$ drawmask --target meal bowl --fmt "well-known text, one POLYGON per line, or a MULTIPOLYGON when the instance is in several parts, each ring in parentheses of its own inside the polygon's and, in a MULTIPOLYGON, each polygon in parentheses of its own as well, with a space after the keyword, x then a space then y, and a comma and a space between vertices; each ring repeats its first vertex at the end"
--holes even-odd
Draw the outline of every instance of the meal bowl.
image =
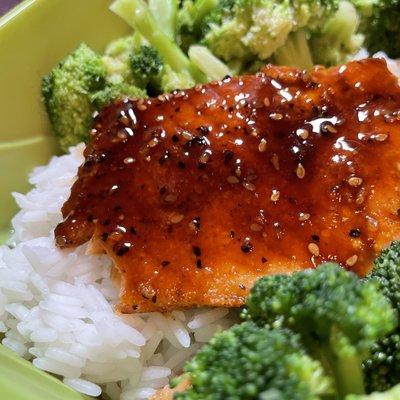
MULTIPOLYGON (((17 209, 11 192, 25 192, 29 188, 28 173, 36 166, 45 164, 57 151, 40 95, 41 80, 43 75, 52 69, 57 62, 82 42, 86 42, 98 51, 113 39, 128 33, 130 29, 124 22, 108 10, 111 0, 26 0, 0 19, 0 105, 0 171, 0 242, 4 242, 10 233, 10 220, 17 209)), ((77 400, 85 398, 66 386, 58 380, 35 368, 32 364, 21 359, 14 353, 0 345, 0 398, 6 400, 41 400, 45 399, 60 400, 77 400)))

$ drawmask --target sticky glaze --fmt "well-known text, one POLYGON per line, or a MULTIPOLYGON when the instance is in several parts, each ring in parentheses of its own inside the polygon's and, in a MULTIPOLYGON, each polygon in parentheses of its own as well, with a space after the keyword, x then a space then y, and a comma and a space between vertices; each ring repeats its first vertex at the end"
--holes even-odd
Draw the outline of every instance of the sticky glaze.
POLYGON ((81 167, 70 198, 63 207, 64 221, 56 229, 56 242, 61 247, 73 247, 91 240, 113 258, 121 279, 120 311, 125 312, 163 310, 193 306, 239 306, 256 279, 265 274, 291 271, 311 267, 326 261, 335 261, 361 275, 366 273, 378 251, 400 234, 400 179, 400 89, 394 76, 389 73, 384 62, 379 60, 366 60, 331 69, 318 68, 309 73, 287 68, 268 66, 255 76, 232 78, 147 100, 129 100, 108 107, 96 118, 90 144, 85 150, 85 162, 81 167))

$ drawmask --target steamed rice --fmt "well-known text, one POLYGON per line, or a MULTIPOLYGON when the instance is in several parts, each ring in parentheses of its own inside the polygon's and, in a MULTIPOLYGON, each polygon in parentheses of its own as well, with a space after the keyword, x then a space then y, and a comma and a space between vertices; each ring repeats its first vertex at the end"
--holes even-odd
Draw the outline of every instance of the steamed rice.
POLYGON ((132 315, 115 315, 112 308, 118 299, 118 292, 110 280, 111 260, 106 256, 86 255, 87 244, 72 250, 60 250, 55 246, 53 230, 62 217, 60 210, 69 193, 79 165, 83 162, 83 144, 71 149, 70 154, 53 158, 47 166, 36 168, 30 177, 30 183, 35 186, 27 195, 13 194, 21 210, 12 221, 14 232, 11 248, 4 246, 0 247, 0 332, 6 333, 1 343, 32 362, 36 367, 62 377, 65 384, 84 394, 95 396, 105 393, 112 399, 145 399, 153 395, 156 389, 166 385, 170 377, 179 372, 184 362, 198 350, 202 343, 207 342, 216 330, 227 328, 233 323, 234 313, 224 309, 176 311, 167 314, 155 313, 132 315))
MULTIPOLYGON (((34 187, 26 196, 15 192, 14 196, 21 210, 12 221, 14 233, 10 247, 0 246, 0 333, 5 333, 2 343, 23 357, 32 361, 36 367, 62 377, 63 382, 79 392, 92 396, 98 396, 102 393, 114 400, 146 399, 152 396, 158 388, 165 386, 171 377, 180 372, 183 365, 217 330, 228 328, 237 320, 237 312, 219 308, 176 311, 167 314, 155 313, 128 315, 115 315, 112 308, 118 299, 118 292, 110 280, 111 262, 107 256, 86 255, 87 244, 72 250, 59 250, 54 243, 53 229, 62 219, 61 206, 68 197, 79 165, 83 162, 83 144, 70 149, 70 154, 53 158, 47 166, 36 168, 30 176, 30 182, 34 187)), ((400 77, 400 63, 388 59, 384 53, 379 53, 375 56, 386 58, 391 71, 400 77)), ((368 54, 360 52, 356 58, 365 58, 368 54)))

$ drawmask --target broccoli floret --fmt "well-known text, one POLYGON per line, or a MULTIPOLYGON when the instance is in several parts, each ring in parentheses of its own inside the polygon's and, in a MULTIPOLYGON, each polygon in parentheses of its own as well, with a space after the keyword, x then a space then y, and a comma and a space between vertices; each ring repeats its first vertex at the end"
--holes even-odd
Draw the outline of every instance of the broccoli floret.
POLYGON ((161 58, 165 64, 170 66, 175 72, 179 73, 184 71, 190 74, 196 82, 205 82, 207 77, 194 65, 190 61, 184 53, 174 41, 164 33, 155 20, 146 2, 142 0, 117 0, 111 5, 110 9, 124 20, 138 32, 139 32, 148 43, 150 45, 157 50, 161 58))
POLYGON ((350 3, 346 1, 342 1, 336 14, 318 31, 312 33, 311 41, 310 45, 313 57, 315 63, 325 65, 336 65, 345 62, 361 48, 364 40, 364 36, 358 32, 360 20, 359 16, 354 6, 350 3))
POLYGON ((366 48, 372 53, 383 51, 387 53, 389 57, 396 58, 400 57, 400 0, 377 0, 377 4, 373 6, 371 15, 363 20, 362 25, 363 31, 366 37, 366 48))
MULTIPOLYGON (((400 326, 396 330, 377 342, 372 347, 370 356, 364 363, 364 369, 366 377, 367 389, 370 391, 381 391, 386 390, 396 384, 400 383, 400 326)), ((380 256, 376 259, 373 270, 365 279, 369 280, 377 281, 381 291, 391 303, 394 308, 399 312, 400 310, 400 242, 397 241, 392 243, 390 247, 381 252, 380 256)))
POLYGON ((338 396, 343 399, 346 394, 361 394, 365 393, 363 377, 362 363, 368 356, 372 344, 394 329, 396 322, 396 315, 389 302, 379 290, 376 281, 361 281, 356 275, 341 268, 335 264, 325 264, 314 270, 308 270, 288 275, 266 276, 256 283, 247 300, 244 316, 260 324, 268 324, 275 327, 283 326, 292 329, 299 334, 312 355, 321 360, 326 369, 331 372, 335 379, 338 396))
POLYGON ((168 65, 164 65, 162 73, 160 79, 160 88, 161 92, 166 93, 171 92, 177 89, 186 89, 194 86, 196 83, 190 73, 186 71, 176 72, 170 67, 168 65))
POLYGON ((156 49, 150 46, 142 45, 137 51, 133 52, 130 56, 130 64, 131 70, 134 80, 138 83, 140 87, 146 87, 150 81, 159 75, 163 66, 163 63, 156 49))
POLYGON ((322 367, 319 362, 314 360, 308 356, 300 343, 298 336, 289 330, 281 329, 271 330, 260 327, 251 322, 245 322, 218 334, 193 357, 184 367, 184 371, 189 375, 192 386, 187 391, 175 395, 174 400, 249 400, 253 399, 268 400, 276 399, 285 400, 318 400, 320 396, 332 393, 330 381, 325 375, 322 367))
POLYGON ((138 35, 134 34, 129 36, 118 39, 110 43, 106 49, 103 58, 103 62, 107 70, 107 82, 114 84, 119 84, 123 82, 131 84, 134 84, 129 61, 130 56, 135 48, 141 47, 142 41, 138 35))
POLYGON ((125 98, 144 98, 148 96, 145 91, 135 86, 124 83, 120 83, 116 84, 111 84, 107 85, 104 89, 95 93, 91 97, 91 101, 97 111, 103 108, 107 105, 117 100, 121 100, 125 98))
MULTIPOLYGON (((146 92, 133 84, 133 79, 124 78, 120 72, 126 67, 120 68, 118 73, 108 75, 111 66, 105 63, 105 58, 96 53, 83 43, 53 70, 50 74, 44 77, 42 85, 42 92, 48 115, 54 132, 63 151, 67 151, 69 147, 88 139, 94 113, 113 101, 127 97, 146 97, 146 92)), ((121 60, 125 57, 120 55, 127 52, 131 45, 131 38, 125 38, 113 44, 113 49, 109 48, 109 53, 114 55, 121 60)))
POLYGON ((398 385, 394 387, 385 392, 375 392, 368 395, 350 395, 346 397, 346 400, 396 400, 400 399, 400 385, 398 385))
POLYGON ((47 112, 53 128, 54 132, 58 139, 61 149, 65 151, 71 146, 87 139, 91 125, 94 108, 91 102, 91 95, 100 90, 104 89, 106 82, 106 71, 101 56, 93 51, 86 44, 82 44, 64 60, 48 75, 43 79, 42 92, 47 112))

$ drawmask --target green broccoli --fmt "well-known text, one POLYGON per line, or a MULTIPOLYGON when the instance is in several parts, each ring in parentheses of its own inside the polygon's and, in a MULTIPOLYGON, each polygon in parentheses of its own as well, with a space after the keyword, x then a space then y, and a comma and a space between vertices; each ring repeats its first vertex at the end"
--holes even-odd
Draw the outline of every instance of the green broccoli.
POLYGON ((392 388, 391 387, 388 391, 382 392, 375 392, 368 395, 350 395, 346 397, 346 400, 399 400, 400 398, 400 385, 398 385, 392 388))
POLYGON ((130 66, 130 57, 133 52, 143 44, 143 41, 139 35, 134 34, 112 41, 106 48, 103 57, 103 62, 107 71, 107 82, 111 84, 116 84, 125 83, 134 84, 133 78, 130 66))
POLYGON ((191 75, 194 81, 199 82, 206 82, 206 77, 196 66, 191 63, 189 59, 179 47, 169 36, 164 33, 153 16, 146 2, 142 0, 117 0, 111 5, 110 9, 124 20, 138 32, 140 33, 150 46, 157 50, 161 58, 165 64, 170 66, 172 70, 178 73, 185 72, 191 75))
MULTIPOLYGON (((376 0, 373 5, 370 14, 363 18, 362 25, 362 29, 366 37, 366 48, 372 53, 383 51, 387 53, 390 57, 395 58, 400 57, 400 0, 376 0)), ((353 0, 354 3, 362 3, 361 0, 353 0)), ((373 1, 371 0, 367 1, 368 3, 373 1)))
POLYGON ((61 148, 66 151, 68 147, 87 140, 92 121, 92 115, 94 111, 94 107, 91 101, 91 95, 96 92, 105 88, 106 84, 106 71, 101 56, 93 51, 86 44, 82 44, 64 60, 48 75, 44 77, 42 87, 42 93, 47 112, 55 134, 57 137, 61 148))
POLYGON ((324 375, 324 371, 319 362, 310 358, 301 345, 298 336, 289 330, 281 329, 270 330, 263 327, 259 327, 251 322, 245 322, 218 334, 193 357, 184 367, 184 372, 188 374, 192 386, 187 391, 175 395, 174 400, 249 400, 253 399, 268 400, 316 400, 333 393, 330 380, 324 375))
POLYGON ((209 48, 212 53, 228 64, 240 61, 242 65, 241 71, 247 71, 247 65, 252 65, 259 60, 271 60, 276 63, 303 68, 311 68, 316 62, 327 65, 344 62, 359 50, 363 42, 363 36, 358 32, 359 24, 359 16, 354 6, 349 1, 331 0, 284 0, 280 1, 260 0, 220 0, 217 6, 212 9, 203 19, 201 26, 201 35, 192 40, 201 40, 202 44, 209 48))
POLYGON ((338 10, 334 16, 326 22, 322 28, 316 31, 311 34, 310 46, 314 62, 323 65, 336 65, 346 61, 360 49, 364 41, 364 36, 358 32, 360 18, 354 6, 349 2, 345 1, 341 1, 338 10))
POLYGON ((158 77, 163 67, 163 63, 156 49, 150 46, 146 45, 142 45, 137 51, 131 53, 130 58, 130 62, 131 72, 135 82, 141 87, 145 88, 150 82, 158 77))
POLYGON ((123 60, 131 45, 132 38, 124 38, 115 43, 109 48, 107 58, 96 53, 86 45, 82 44, 63 61, 48 75, 43 78, 42 93, 48 115, 61 149, 65 152, 71 146, 88 139, 94 113, 113 101, 127 97, 146 97, 146 92, 136 86, 132 78, 128 79, 123 60), (115 65, 119 64, 113 71, 110 65, 111 55, 115 56, 115 65))
MULTIPOLYGON (((383 391, 388 389, 394 385, 400 383, 400 326, 396 330, 374 344, 371 349, 371 355, 364 363, 364 369, 366 378, 367 388, 370 391, 383 391)), ((392 242, 390 247, 382 252, 375 262, 373 270, 365 279, 377 281, 381 291, 391 303, 394 308, 399 312, 400 310, 400 242, 392 242)))
POLYGON ((379 290, 376 281, 361 281, 356 275, 345 270, 334 264, 325 264, 314 270, 308 270, 288 275, 265 276, 256 283, 247 300, 244 316, 260 324, 268 324, 274 327, 287 327, 300 334, 302 340, 313 356, 320 360, 327 370, 331 372, 335 379, 335 385, 339 398, 344 398, 348 394, 361 394, 365 392, 363 376, 362 363, 368 356, 372 344, 394 329, 396 322, 396 314, 389 302, 379 290))
POLYGON ((114 101, 119 100, 126 98, 143 98, 147 97, 146 92, 136 86, 123 83, 119 83, 115 84, 108 84, 104 89, 97 92, 90 96, 91 103, 92 103, 96 110, 100 110, 106 106, 114 101))

